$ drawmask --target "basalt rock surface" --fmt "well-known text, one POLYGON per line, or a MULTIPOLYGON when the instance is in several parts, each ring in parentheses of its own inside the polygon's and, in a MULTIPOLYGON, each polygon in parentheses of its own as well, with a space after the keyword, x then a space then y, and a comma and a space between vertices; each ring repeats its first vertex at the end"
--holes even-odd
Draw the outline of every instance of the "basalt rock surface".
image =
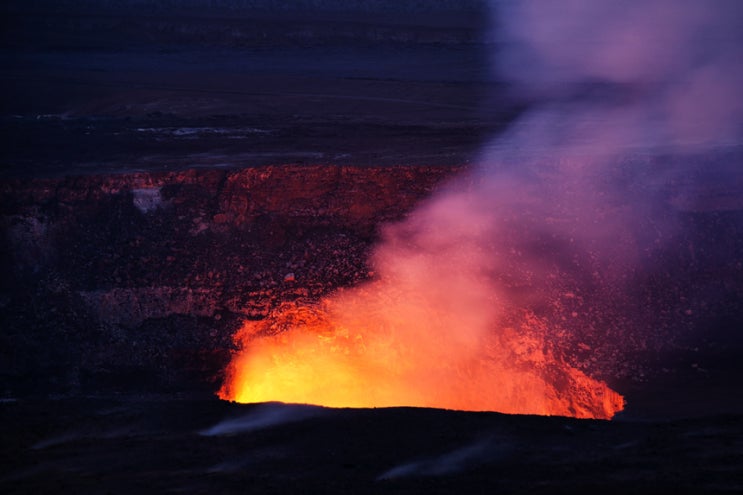
POLYGON ((8 179, 0 185, 3 278, 0 305, 3 324, 0 376, 4 395, 32 394, 196 389, 215 390, 232 347, 231 336, 244 319, 262 319, 278 304, 300 298, 316 298, 374 275, 365 262, 380 225, 400 218, 460 167, 353 167, 286 165, 234 170, 209 170, 35 179, 8 179))
MULTIPOLYGON (((30 395, 171 392, 215 393, 223 381, 223 373, 235 346, 232 337, 245 320, 266 320, 284 304, 314 303, 341 287, 351 287, 376 276, 368 258, 384 224, 399 220, 448 180, 465 172, 465 166, 350 166, 330 165, 289 165, 58 177, 2 179, 0 188, 0 395, 10 398, 30 395)), ((730 394, 740 384, 740 333, 743 212, 733 196, 696 181, 703 192, 690 199, 670 197, 665 207, 679 227, 665 248, 648 252, 631 276, 632 290, 611 295, 572 291, 570 266, 558 272, 556 288, 530 287, 550 296, 535 312, 551 325, 556 353, 571 366, 608 383, 645 414, 664 413, 681 399, 675 389, 694 390, 695 396, 677 407, 684 411, 740 409, 740 400, 730 394)), ((654 233, 653 225, 640 224, 639 233, 654 233)), ((521 290, 528 280, 516 280, 513 290, 521 290)))

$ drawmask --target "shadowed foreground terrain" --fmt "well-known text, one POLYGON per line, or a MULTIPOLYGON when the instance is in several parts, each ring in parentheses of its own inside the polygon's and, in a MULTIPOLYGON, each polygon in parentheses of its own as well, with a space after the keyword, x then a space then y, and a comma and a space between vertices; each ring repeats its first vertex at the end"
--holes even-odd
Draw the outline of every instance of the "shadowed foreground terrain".
POLYGON ((174 493, 239 492, 262 493, 481 493, 685 493, 738 493, 743 487, 743 418, 736 416, 656 422, 608 422, 406 408, 342 410, 276 404, 234 405, 218 400, 131 398, 28 401, 4 403, 0 409, 3 439, 0 485, 5 493, 36 493, 50 491, 69 493, 174 493))

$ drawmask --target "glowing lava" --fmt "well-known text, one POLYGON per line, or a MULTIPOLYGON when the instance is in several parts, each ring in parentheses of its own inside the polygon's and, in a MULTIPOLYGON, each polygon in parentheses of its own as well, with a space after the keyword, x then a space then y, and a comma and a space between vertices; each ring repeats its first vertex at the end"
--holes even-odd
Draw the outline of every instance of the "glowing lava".
POLYGON ((344 292, 316 304, 285 303, 264 321, 247 321, 234 338, 239 347, 228 369, 228 378, 218 395, 224 399, 247 403, 273 401, 343 407, 417 406, 464 410, 609 419, 624 407, 624 399, 604 383, 593 379, 554 356, 538 336, 546 331, 543 324, 526 313, 518 327, 474 335, 459 331, 445 310, 437 310, 418 301, 392 297, 389 288, 373 283, 364 287, 344 292))

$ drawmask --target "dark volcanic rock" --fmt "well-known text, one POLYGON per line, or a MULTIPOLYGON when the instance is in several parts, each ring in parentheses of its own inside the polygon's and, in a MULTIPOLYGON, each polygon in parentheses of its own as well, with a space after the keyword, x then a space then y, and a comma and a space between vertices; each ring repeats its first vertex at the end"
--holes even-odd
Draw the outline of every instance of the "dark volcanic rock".
MULTIPOLYGON (((210 169, 57 178, 5 179, 0 183, 0 321, 0 394, 8 396, 57 393, 96 393, 108 391, 216 391, 233 346, 232 336, 245 320, 262 320, 284 303, 316 301, 338 288, 357 284, 375 276, 367 264, 380 224, 402 219, 415 205, 463 168, 451 166, 374 167, 286 165, 227 170, 210 169)), ((534 310, 547 321, 557 322, 552 331, 560 358, 589 375, 606 380, 644 414, 684 414, 702 411, 740 411, 737 389, 742 378, 739 363, 743 257, 743 210, 713 204, 712 188, 701 207, 669 209, 680 227, 667 248, 649 251, 635 271, 629 274, 632 290, 601 295, 594 291, 574 292, 571 272, 560 272, 559 297, 534 310), (695 395, 678 394, 679 386, 695 395)), ((637 233, 654 232, 654 226, 640 224, 637 233)), ((514 280, 516 290, 530 280, 514 280)))
POLYGON ((322 296, 339 287, 357 283, 371 276, 365 262, 379 223, 398 220, 458 167, 408 167, 390 168, 286 165, 227 171, 214 170, 49 179, 11 179, 0 185, 3 276, 0 313, 4 322, 2 380, 5 394, 95 391, 101 389, 176 389, 200 383, 211 390, 229 355, 232 334, 244 318, 260 319, 281 302, 322 296))

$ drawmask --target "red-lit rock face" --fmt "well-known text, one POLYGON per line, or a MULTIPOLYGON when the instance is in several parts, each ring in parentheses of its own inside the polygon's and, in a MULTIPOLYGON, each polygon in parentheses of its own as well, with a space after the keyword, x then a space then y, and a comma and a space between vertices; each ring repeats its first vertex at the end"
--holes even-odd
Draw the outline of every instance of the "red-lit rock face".
MULTIPOLYGON (((455 167, 363 168, 359 167, 285 166, 248 169, 234 172, 204 171, 10 181, 3 185, 3 224, 8 254, 6 271, 32 303, 10 300, 11 327, 23 325, 24 311, 33 311, 31 328, 46 329, 36 341, 22 342, 15 352, 29 367, 10 361, 4 372, 65 388, 138 387, 151 380, 149 387, 187 386, 188 380, 208 382, 224 371, 235 331, 242 337, 251 325, 274 325, 281 319, 284 331, 277 338, 315 338, 319 327, 303 323, 295 328, 285 322, 293 313, 282 308, 314 307, 337 288, 357 285, 375 276, 368 265, 369 250, 381 223, 397 220, 445 179, 459 170, 455 167)), ((252 396, 254 400, 321 402, 331 405, 424 405, 453 408, 608 417, 622 404, 617 395, 608 411, 595 404, 570 404, 571 410, 547 404, 538 389, 548 387, 552 396, 558 394, 541 364, 522 353, 517 357, 527 368, 542 367, 541 371, 503 375, 502 366, 484 354, 471 357, 482 362, 475 365, 458 358, 447 365, 452 369, 449 396, 457 387, 467 391, 462 398, 438 401, 419 390, 420 401, 406 399, 410 386, 421 387, 424 381, 410 379, 430 372, 431 361, 406 363, 404 376, 395 373, 388 360, 395 355, 366 356, 342 372, 372 364, 385 372, 354 376, 356 392, 367 396, 370 389, 398 388, 395 393, 380 396, 376 401, 323 400, 311 386, 302 395, 252 396), (500 372, 501 388, 535 390, 536 397, 527 407, 511 407, 483 388, 488 375, 500 372), (456 373, 472 375, 466 388, 456 373), (598 407, 601 411, 584 412, 585 407, 598 407)), ((395 328, 376 329, 390 322, 372 321, 363 326, 370 312, 384 312, 380 299, 368 302, 368 312, 357 310, 351 335, 337 336, 340 329, 331 312, 323 313, 321 329, 338 343, 351 339, 373 350, 394 337, 395 328)), ((243 394, 254 385, 239 381, 235 361, 230 366, 232 381, 223 383, 222 396, 239 400, 251 400, 243 394), (226 390, 242 390, 232 397, 226 390)), ((396 352, 404 354, 415 344, 407 333, 396 352)), ((329 348, 321 338, 319 355, 302 364, 311 367, 329 348)), ((286 360, 299 359, 288 350, 275 348, 286 360)), ((614 393, 595 381, 602 394, 614 393)), ((254 345, 237 338, 240 348, 254 345)), ((491 340, 488 353, 499 347, 491 340)), ((575 369, 579 379, 591 380, 575 369)))
MULTIPOLYGON (((276 166, 235 171, 193 171, 54 179, 6 180, 0 185, 2 270, 0 310, 7 345, 0 366, 9 393, 199 390, 241 400, 312 400, 306 397, 269 395, 258 398, 241 395, 256 379, 235 373, 237 363, 279 353, 286 362, 307 351, 296 345, 295 336, 307 337, 316 361, 348 340, 350 354, 363 342, 373 349, 385 346, 396 325, 411 317, 401 306, 409 297, 392 299, 397 306, 382 302, 391 296, 370 260, 381 225, 401 219, 449 177, 456 175, 460 167, 399 167, 276 166), (294 316, 316 311, 318 326, 294 316), (345 287, 346 300, 334 293, 345 287)), ((650 254, 641 272, 630 274, 637 290, 626 300, 582 288, 570 273, 557 271, 557 291, 543 290, 548 305, 515 296, 516 305, 500 309, 490 337, 482 337, 483 349, 470 360, 459 358, 445 364, 452 374, 470 378, 438 387, 467 397, 468 403, 416 401, 417 405, 609 417, 621 408, 622 400, 600 380, 619 377, 640 382, 653 374, 679 373, 652 357, 699 347, 684 330, 714 315, 733 321, 738 307, 714 296, 714 291, 736 295, 739 264, 726 263, 740 253, 739 238, 728 234, 740 221, 737 212, 680 212, 686 231, 678 241, 689 249, 650 254), (472 403, 470 397, 483 398, 481 380, 496 374, 509 377, 502 383, 527 384, 514 390, 543 389, 548 402, 514 409, 490 392, 484 402, 472 403), (700 255, 711 250, 721 254, 712 258, 700 255)), ((347 369, 384 365, 389 356, 368 355, 355 363, 340 360, 347 369)), ((420 387, 408 369, 386 377, 404 387, 420 387)), ((705 363, 692 354, 683 369, 700 376, 707 372, 705 363)), ((505 290, 523 292, 528 279, 503 280, 505 290)), ((412 359, 422 349, 411 345, 406 336, 399 354, 412 359)), ((368 390, 369 379, 357 376, 353 389, 368 390)), ((400 402, 394 394, 377 404, 400 402)), ((352 404, 342 397, 327 403, 352 404)), ((423 376, 434 366, 424 361, 423 376)), ((517 263, 515 273, 528 273, 517 263)), ((447 326, 428 325, 436 332, 447 326)))
POLYGON ((99 176, 58 179, 10 179, 0 184, 2 241, 4 312, 13 356, 3 361, 3 371, 20 390, 31 387, 71 390, 111 386, 128 388, 191 387, 200 381, 213 391, 219 386, 211 382, 227 363, 233 332, 246 319, 261 319, 283 302, 301 298, 318 299, 338 287, 352 285, 368 278, 367 255, 380 223, 398 219, 458 167, 403 167, 276 166, 230 171, 192 171, 99 176))

